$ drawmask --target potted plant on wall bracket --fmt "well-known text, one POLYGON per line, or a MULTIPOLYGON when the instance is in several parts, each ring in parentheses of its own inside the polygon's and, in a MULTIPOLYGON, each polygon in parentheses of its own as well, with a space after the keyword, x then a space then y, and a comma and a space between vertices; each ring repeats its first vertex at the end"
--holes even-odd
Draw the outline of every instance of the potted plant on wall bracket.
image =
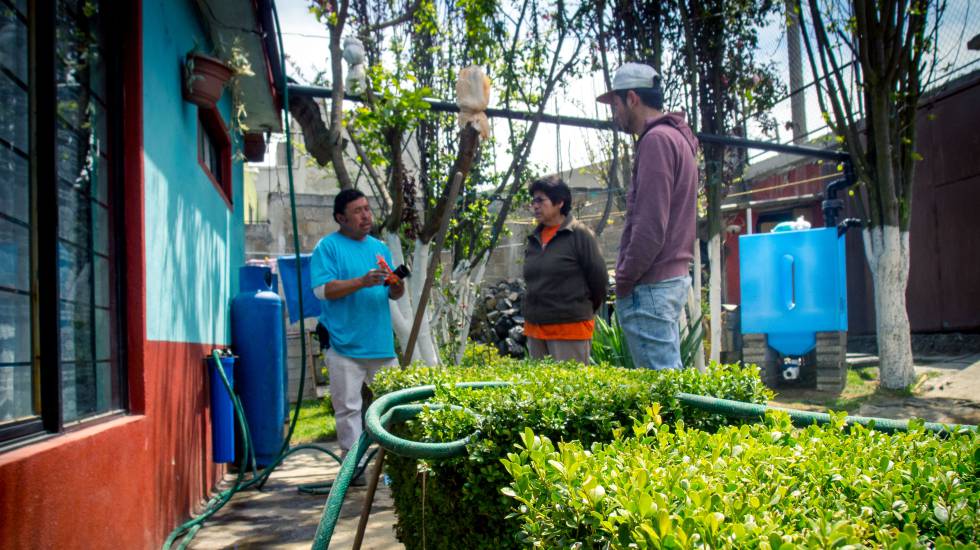
POLYGON ((237 36, 229 47, 226 43, 220 43, 213 54, 207 54, 201 51, 197 45, 185 56, 183 91, 184 99, 203 108, 215 108, 226 84, 230 90, 233 110, 231 123, 235 130, 244 133, 249 130, 244 124, 246 113, 240 82, 241 77, 254 76, 247 53, 237 36))
POLYGON ((233 68, 219 58, 208 55, 196 49, 187 54, 184 65, 183 97, 187 101, 195 104, 203 108, 215 108, 217 102, 221 96, 225 85, 234 74, 233 68))
POLYGON ((266 150, 266 145, 265 136, 259 132, 245 132, 243 135, 243 152, 244 158, 250 162, 262 162, 264 158, 266 150))

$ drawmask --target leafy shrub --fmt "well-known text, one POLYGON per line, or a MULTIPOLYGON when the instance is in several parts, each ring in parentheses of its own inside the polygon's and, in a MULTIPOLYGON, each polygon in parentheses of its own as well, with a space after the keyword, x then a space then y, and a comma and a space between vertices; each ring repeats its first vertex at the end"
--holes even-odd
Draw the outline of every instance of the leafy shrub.
POLYGON ((501 357, 496 346, 477 342, 470 341, 464 351, 461 361, 461 366, 474 366, 486 364, 493 364, 500 361, 501 357))
POLYGON ((677 424, 673 432, 663 423, 654 404, 643 421, 635 424, 630 438, 618 438, 610 444, 557 443, 525 429, 519 450, 503 461, 514 480, 504 491, 518 502, 524 544, 542 548, 865 548, 977 548, 973 542, 980 529, 979 439, 976 432, 962 432, 945 440, 923 430, 921 423, 906 433, 885 434, 860 427, 845 429, 842 415, 835 415, 831 426, 794 429, 785 413, 771 413, 763 424, 724 427, 713 434, 677 424))
POLYGON ((526 427, 555 440, 612 441, 614 432, 630 425, 651 403, 661 402, 664 416, 672 420, 683 419, 688 425, 712 430, 727 423, 729 419, 685 408, 673 398, 678 390, 763 404, 772 394, 761 382, 754 367, 712 365, 708 372, 630 370, 606 367, 501 359, 491 366, 467 366, 443 368, 415 367, 403 370, 382 370, 371 387, 377 395, 425 384, 436 384, 435 402, 459 405, 475 412, 479 418, 451 408, 424 411, 416 419, 393 429, 395 433, 417 441, 448 441, 478 432, 468 447, 468 456, 446 460, 420 461, 389 455, 387 467, 398 517, 396 531, 399 539, 409 548, 520 548, 520 522, 506 517, 513 512, 514 501, 500 492, 512 479, 501 462, 514 447, 526 427), (500 380, 513 381, 513 386, 480 390, 455 388, 456 382, 500 380))

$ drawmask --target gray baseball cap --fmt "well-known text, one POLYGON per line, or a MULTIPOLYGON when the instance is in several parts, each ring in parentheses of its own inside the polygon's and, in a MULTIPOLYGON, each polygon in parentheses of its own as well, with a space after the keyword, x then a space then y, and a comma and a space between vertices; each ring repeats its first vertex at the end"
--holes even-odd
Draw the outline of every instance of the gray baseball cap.
POLYGON ((637 63, 624 63, 615 73, 612 82, 611 90, 597 97, 597 102, 607 104, 611 103, 615 91, 642 88, 653 88, 655 85, 655 79, 659 76, 655 69, 649 65, 637 63))

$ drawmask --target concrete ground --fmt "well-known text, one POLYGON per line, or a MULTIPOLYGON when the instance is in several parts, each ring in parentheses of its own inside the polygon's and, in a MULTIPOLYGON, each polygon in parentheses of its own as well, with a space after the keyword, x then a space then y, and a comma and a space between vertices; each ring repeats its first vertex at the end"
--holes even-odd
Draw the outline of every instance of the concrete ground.
MULTIPOLYGON (((248 549, 252 548, 305 549, 311 546, 327 495, 310 496, 297 492, 298 485, 332 480, 339 466, 325 454, 307 451, 291 456, 272 476, 263 491, 249 490, 239 493, 200 530, 190 547, 194 549, 248 549)), ((937 422, 980 424, 980 353, 960 356, 936 356, 916 359, 916 371, 930 375, 911 397, 878 396, 862 404, 856 414, 890 418, 906 418, 914 416, 937 422)), ((400 549, 404 547, 395 540, 393 528, 395 518, 392 499, 387 488, 382 483, 378 489, 362 547, 366 550, 400 549)), ((366 487, 350 487, 330 545, 331 549, 351 549, 366 491, 366 487)), ((854 357, 854 363, 874 364, 876 357, 854 357)))
POLYGON ((980 425, 980 354, 975 353, 956 356, 940 356, 916 357, 915 364, 917 374, 925 374, 929 377, 917 388, 913 395, 899 399, 873 399, 863 405, 857 413, 861 415, 891 418, 903 418, 916 417, 936 422, 980 425))
MULTIPOLYGON (((302 451, 291 456, 274 472, 262 491, 248 490, 237 493, 229 503, 205 523, 189 547, 193 549, 310 549, 326 500, 326 495, 310 495, 298 493, 299 485, 329 481, 336 475, 339 465, 326 454, 312 451, 302 451)), ((380 550, 405 548, 395 539, 393 528, 395 521, 393 502, 386 486, 379 484, 362 546, 363 550, 380 550)), ((349 549, 352 545, 366 492, 366 487, 351 487, 348 491, 329 549, 349 549)), ((337 447, 334 442, 325 444, 329 447, 337 447)), ((226 478, 233 481, 234 475, 226 478)))

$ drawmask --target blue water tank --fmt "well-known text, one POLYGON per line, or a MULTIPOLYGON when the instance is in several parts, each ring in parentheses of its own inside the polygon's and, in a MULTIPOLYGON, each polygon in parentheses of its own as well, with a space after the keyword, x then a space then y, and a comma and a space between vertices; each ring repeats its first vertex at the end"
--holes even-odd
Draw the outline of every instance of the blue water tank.
POLYGON ((767 334, 768 345, 784 355, 804 355, 814 348, 817 331, 847 331, 846 274, 844 239, 835 227, 814 229, 781 231, 739 236, 741 307, 741 330, 743 334, 767 334))
POLYGON ((262 266, 245 266, 239 269, 239 292, 232 301, 231 312, 232 342, 238 356, 235 372, 235 386, 243 406, 258 466, 271 465, 282 448, 285 404, 284 399, 284 332, 282 302, 272 285, 274 279, 270 268, 262 266))

